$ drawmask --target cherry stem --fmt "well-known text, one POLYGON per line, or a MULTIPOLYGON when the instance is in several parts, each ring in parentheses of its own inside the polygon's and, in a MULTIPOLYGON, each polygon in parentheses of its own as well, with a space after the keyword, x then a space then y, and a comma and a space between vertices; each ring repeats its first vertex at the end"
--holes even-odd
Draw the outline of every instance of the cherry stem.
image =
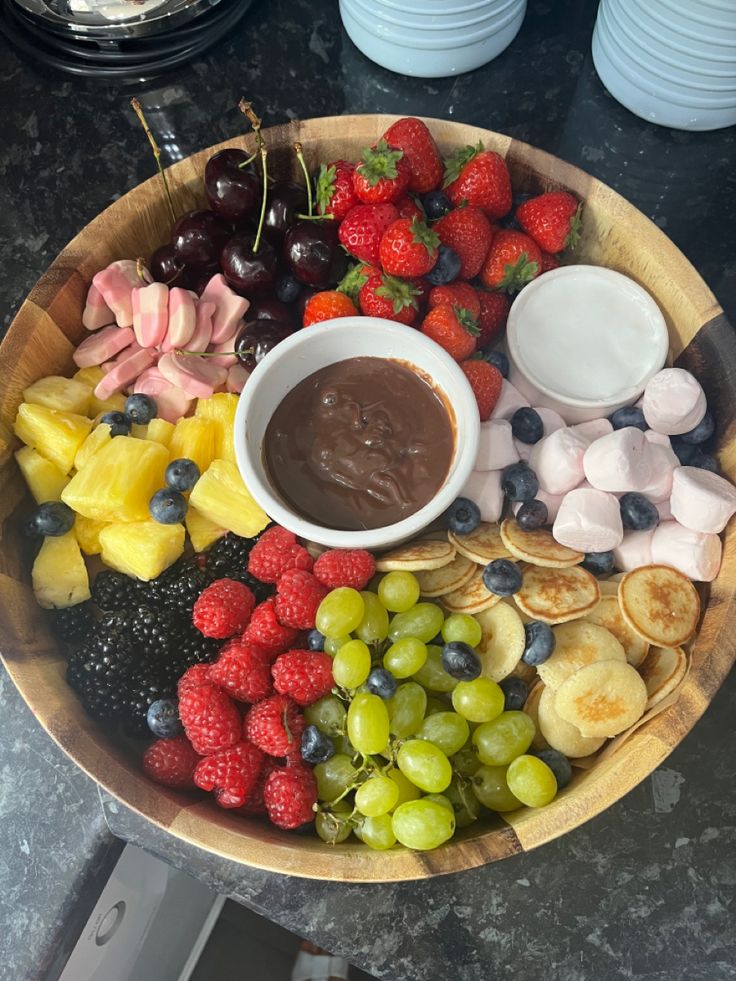
POLYGON ((138 118, 149 141, 156 163, 158 171, 162 179, 172 220, 176 224, 176 215, 166 174, 161 163, 161 151, 146 120, 140 102, 136 97, 131 99, 131 106, 138 118))
POLYGON ((308 203, 308 216, 298 216, 300 217, 313 218, 313 202, 311 181, 309 175, 303 153, 302 144, 298 141, 294 143, 294 149, 305 178, 308 203))
POLYGON ((241 352, 221 352, 217 351, 209 352, 190 351, 185 349, 174 349, 171 353, 184 355, 187 356, 210 357, 231 356, 239 357, 240 354, 253 354, 255 349, 248 349, 241 352))
POLYGON ((145 260, 141 257, 136 258, 136 273, 138 277, 144 284, 148 285, 148 271, 145 265, 145 260))
POLYGON ((296 217, 301 220, 334 220, 334 215, 332 214, 308 215, 310 214, 297 214, 296 217))
POLYGON ((253 104, 241 97, 238 107, 242 113, 246 116, 252 127, 255 135, 256 143, 256 148, 253 154, 240 164, 238 165, 241 170, 254 161, 260 154, 263 143, 261 132, 262 121, 255 113, 252 106, 253 104))
POLYGON ((260 146, 260 153, 262 165, 263 177, 263 187, 261 209, 256 236, 253 247, 253 253, 256 254, 259 250, 266 212, 268 183, 267 178, 267 148, 263 142, 260 146))

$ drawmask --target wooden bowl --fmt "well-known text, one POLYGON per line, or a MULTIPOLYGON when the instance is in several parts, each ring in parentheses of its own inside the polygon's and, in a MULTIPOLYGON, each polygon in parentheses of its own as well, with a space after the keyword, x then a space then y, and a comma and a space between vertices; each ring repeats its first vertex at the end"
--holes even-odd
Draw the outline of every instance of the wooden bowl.
MULTIPOLYGON (((732 522, 726 533, 722 571, 705 598, 701 629, 692 647, 692 668, 677 704, 639 728, 617 752, 588 772, 581 772, 550 806, 538 811, 525 809, 492 823, 479 823, 436 851, 418 854, 402 849, 374 853, 358 842, 329 848, 315 838, 280 832, 264 822, 236 817, 207 800, 196 800, 153 784, 141 773, 139 756, 88 719, 64 678, 64 665, 33 598, 12 519, 27 497, 13 458, 12 423, 25 386, 45 374, 73 372, 71 353, 84 334, 80 317, 88 285, 95 273, 114 259, 147 256, 169 236, 170 224, 159 178, 152 178, 121 198, 94 220, 66 247, 29 294, 0 348, 0 376, 5 381, 0 396, 0 519, 4 524, 0 555, 0 642, 4 663, 26 702, 53 739, 82 769, 125 804, 183 840, 246 865, 307 877, 348 881, 395 881, 469 869, 535 847, 580 825, 622 797, 659 765, 701 716, 734 661, 736 640, 736 526, 732 522)), ((443 153, 480 140, 507 158, 517 192, 568 188, 585 201, 583 237, 577 254, 580 260, 614 268, 636 279, 655 297, 667 319, 674 362, 694 372, 704 387, 719 424, 721 465, 732 480, 736 479, 736 377, 736 339, 713 295, 690 263, 655 225, 607 186, 549 154, 496 133, 447 121, 428 121, 443 153)), ((310 164, 341 157, 356 159, 360 148, 376 141, 395 116, 346 116, 291 123, 265 132, 277 173, 292 172, 291 143, 300 139, 310 164)), ((187 158, 169 169, 179 214, 203 201, 201 174, 213 149, 244 144, 240 137, 187 158)))

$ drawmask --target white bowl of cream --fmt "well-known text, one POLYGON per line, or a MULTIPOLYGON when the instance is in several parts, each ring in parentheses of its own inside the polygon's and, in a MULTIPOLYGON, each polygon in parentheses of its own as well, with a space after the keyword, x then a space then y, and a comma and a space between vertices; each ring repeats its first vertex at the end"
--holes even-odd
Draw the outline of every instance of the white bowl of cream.
POLYGON ((534 405, 554 409, 571 425, 608 414, 639 399, 648 380, 665 365, 669 344, 667 326, 659 307, 646 290, 629 277, 609 269, 590 265, 571 265, 547 272, 525 287, 512 304, 507 325, 507 341, 510 364, 509 381, 534 405))

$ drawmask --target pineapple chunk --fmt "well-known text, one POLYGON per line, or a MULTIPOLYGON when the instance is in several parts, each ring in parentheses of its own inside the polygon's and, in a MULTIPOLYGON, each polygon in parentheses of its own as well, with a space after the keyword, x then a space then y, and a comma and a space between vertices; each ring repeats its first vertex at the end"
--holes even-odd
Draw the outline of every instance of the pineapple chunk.
POLYGON ((207 399, 199 399, 195 411, 195 417, 209 418, 216 423, 215 459, 227 460, 236 464, 234 445, 234 420, 239 396, 229 393, 218 393, 207 399))
POLYGON ((110 440, 89 459, 83 469, 77 472, 62 493, 62 500, 78 513, 99 521, 110 522, 144 521, 149 517, 148 506, 151 496, 164 485, 164 472, 169 460, 166 448, 157 443, 128 436, 120 436, 110 440))
POLYGON ((131 427, 131 435, 136 438, 143 439, 147 439, 147 425, 133 424, 131 427))
POLYGON ((73 529, 62 536, 46 538, 34 562, 32 569, 32 580, 34 593, 40 606, 47 609, 73 606, 90 598, 89 580, 86 566, 73 529))
POLYGON ((23 394, 25 402, 86 416, 89 412, 91 392, 88 386, 78 381, 59 376, 48 376, 40 379, 23 390, 23 394))
POLYGON ((15 457, 22 474, 36 502, 40 503, 60 500, 62 490, 71 479, 53 463, 42 456, 30 447, 26 446, 15 452, 15 457))
POLYGON ((130 523, 109 524, 102 529, 99 536, 102 549, 102 559, 105 564, 125 574, 146 581, 155 578, 176 561, 184 552, 185 532, 183 524, 165 525, 150 520, 130 523))
POLYGON ((45 406, 23 403, 19 407, 14 426, 15 433, 23 442, 37 450, 44 457, 54 463, 66 474, 72 469, 76 453, 85 438, 91 430, 92 424, 90 420, 80 415, 49 408, 45 406))
POLYGON ((216 458, 197 482, 191 492, 190 503, 201 514, 215 524, 246 538, 253 537, 266 527, 269 521, 268 516, 253 498, 243 482, 238 469, 234 463, 216 458))
POLYGON ((94 389, 99 382, 104 377, 104 373, 101 367, 97 366, 89 366, 91 367, 80 368, 73 376, 73 380, 85 385, 90 389, 94 389))
POLYGON ((155 418, 147 426, 146 438, 152 441, 157 442, 167 447, 169 446, 174 432, 174 425, 165 419, 155 418))
POLYGON ((74 459, 74 465, 77 470, 81 470, 96 452, 111 440, 111 426, 107 424, 100 424, 87 436, 77 452, 74 459))
POLYGON ((100 366, 91 366, 78 370, 73 377, 74 380, 86 385, 90 388, 90 402, 87 414, 91 417, 113 411, 124 411, 125 405, 125 397, 120 394, 115 394, 105 400, 98 399, 92 390, 105 375, 100 366))
POLYGON ((93 555, 100 554, 102 547, 99 540, 100 533, 107 523, 95 520, 78 514, 76 517, 74 528, 81 550, 87 555, 93 555))
POLYGON ((200 473, 204 473, 215 458, 215 454, 217 435, 217 426, 215 422, 206 418, 189 417, 180 419, 177 423, 169 445, 170 460, 185 458, 193 460, 199 466, 200 473))
POLYGON ((198 553, 209 548, 212 543, 227 533, 227 529, 220 527, 201 514, 194 507, 189 506, 185 519, 186 528, 189 534, 194 550, 198 553))

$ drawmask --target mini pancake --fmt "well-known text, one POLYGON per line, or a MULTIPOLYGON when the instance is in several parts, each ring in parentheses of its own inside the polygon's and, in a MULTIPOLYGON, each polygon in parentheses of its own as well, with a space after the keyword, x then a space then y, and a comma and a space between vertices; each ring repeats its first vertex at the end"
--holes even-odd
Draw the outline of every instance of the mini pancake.
POLYGON ((614 582, 618 583, 623 579, 626 574, 625 572, 618 572, 608 577, 608 582, 614 582))
POLYGON ((527 700, 522 709, 534 722, 536 731, 532 743, 533 748, 539 750, 549 748, 549 744, 542 734, 540 729, 538 708, 540 699, 544 689, 543 683, 539 682, 530 689, 527 700))
POLYGON ((667 648, 653 647, 640 667, 639 672, 646 686, 648 697, 646 704, 646 710, 651 709, 674 691, 685 676, 687 671, 687 656, 681 647, 667 648))
POLYGON ((686 642, 695 633, 700 613, 700 600, 693 584, 685 575, 671 567, 663 565, 649 565, 630 571, 619 583, 619 600, 623 617, 630 627, 652 645, 658 647, 676 648, 686 642))
POLYGON ((515 602, 513 596, 509 596, 507 597, 502 597, 502 601, 511 606, 516 610, 523 624, 530 622, 533 618, 527 615, 515 602))
POLYGON ((382 555, 376 562, 376 568, 378 572, 401 571, 421 571, 438 569, 452 562, 455 556, 455 548, 447 539, 442 540, 418 540, 400 546, 382 555))
POLYGON ((559 569, 530 566, 524 571, 522 587, 514 596, 515 603, 527 616, 551 624, 557 624, 580 618, 585 615, 596 606, 600 598, 600 592, 597 580, 588 572, 579 566, 559 569))
POLYGON ((422 570, 415 573, 420 586, 421 595, 426 598, 440 597, 449 592, 459 589, 471 579, 477 567, 474 562, 462 555, 456 555, 452 561, 438 569, 422 570))
MULTIPOLYGON (((515 677, 521 679, 530 687, 536 683, 538 677, 535 667, 527 664, 522 660, 519 660, 514 668, 510 673, 508 677, 515 677)), ((520 611, 517 610, 517 613, 521 616, 520 611)))
POLYGON ((604 626, 580 620, 559 625, 553 629, 555 640, 555 648, 551 656, 545 661, 537 666, 537 672, 545 685, 555 691, 570 677, 583 667, 594 662, 612 659, 625 663, 626 659, 623 646, 604 626))
POLYGON ((619 585, 619 581, 609 579, 607 580, 598 580, 599 588, 602 596, 618 596, 619 585))
POLYGON ((483 568, 477 566, 471 578, 460 588, 442 596, 440 601, 447 611, 451 613, 457 613, 476 614, 493 606, 500 601, 501 597, 489 591, 483 582, 483 568))
POLYGON ((579 564, 584 558, 584 554, 559 544, 548 529, 528 531, 520 527, 514 519, 505 519, 501 525, 500 530, 501 540, 512 556, 536 566, 555 568, 563 568, 579 564))
POLYGON ((495 559, 511 557, 501 538, 499 524, 493 523, 481 522, 474 531, 466 535, 456 535, 452 532, 448 532, 448 539, 460 554, 484 566, 495 559))
POLYGON ((508 676, 518 664, 525 648, 525 636, 524 627, 517 611, 508 604, 500 602, 492 607, 479 612, 476 618, 482 629, 482 637, 476 648, 482 664, 482 675, 496 682, 508 676))
POLYGON ((642 664, 649 650, 649 644, 627 624, 623 617, 618 599, 618 589, 615 595, 602 595, 600 602, 584 619, 588 622, 602 626, 612 633, 623 647, 628 663, 637 668, 642 664))
POLYGON ((555 710, 560 717, 574 726, 586 737, 612 737, 631 727, 643 714, 648 697, 646 686, 636 669, 624 661, 616 660, 605 660, 592 663, 580 669, 563 683, 555 694, 555 710))
POLYGON ((556 693, 544 686, 537 707, 539 726, 541 734, 550 746, 572 759, 586 757, 600 749, 605 741, 604 737, 584 737, 577 728, 562 718, 556 710, 556 693))

